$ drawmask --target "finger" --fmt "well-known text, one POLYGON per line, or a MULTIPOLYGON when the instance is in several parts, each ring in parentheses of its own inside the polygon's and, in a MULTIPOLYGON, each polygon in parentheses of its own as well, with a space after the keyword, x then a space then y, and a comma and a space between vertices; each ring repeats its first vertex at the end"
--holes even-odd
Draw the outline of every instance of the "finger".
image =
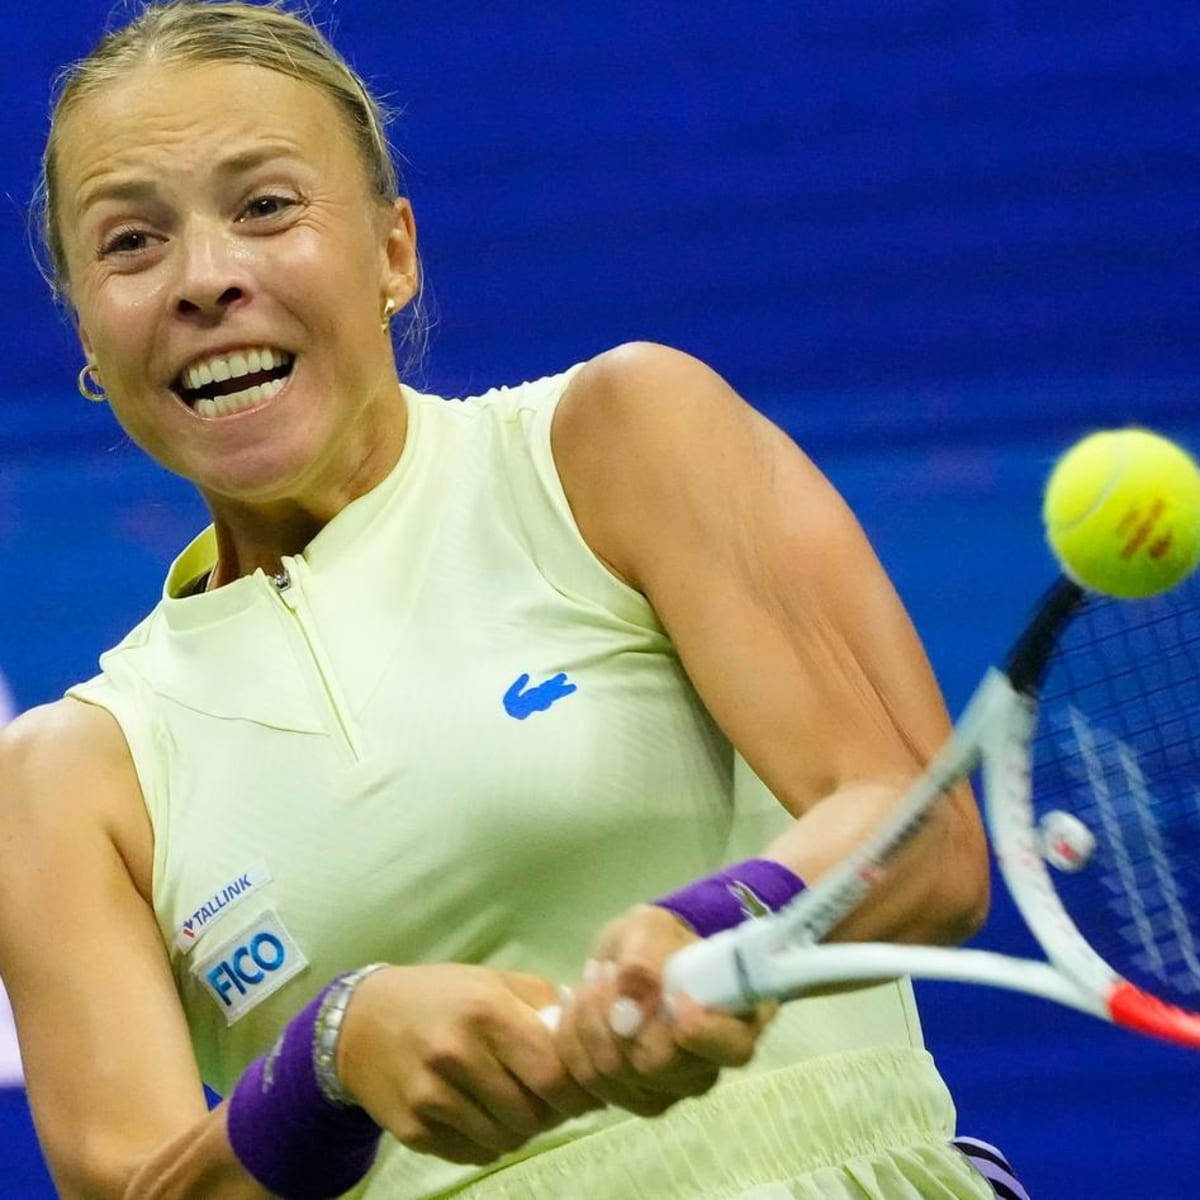
MULTIPOLYGON (((577 1116, 598 1107, 598 1100, 580 1086, 562 1057, 555 1033, 546 1028, 540 1017, 531 1015, 513 1036, 493 1045, 493 1050, 499 1062, 521 1086, 561 1118, 577 1116)), ((564 989, 559 996, 565 999, 568 995, 564 989)))
POLYGON ((671 1029, 656 1021, 649 1024, 638 1037, 625 1045, 624 1054, 632 1076, 638 1085, 649 1091, 662 1092, 680 1096, 698 1094, 712 1085, 719 1070, 717 1065, 692 1053, 678 1044, 671 1029))
POLYGON ((558 1038, 560 1054, 575 1078, 589 1094, 603 1101, 643 1116, 656 1116, 665 1111, 679 1096, 650 1087, 637 1077, 607 1023, 607 1013, 612 1001, 611 983, 601 983, 577 990, 565 1011, 558 1038))
POLYGON ((618 998, 610 1010, 610 1027, 616 1028, 621 1049, 629 1070, 627 1074, 636 1085, 649 1092, 681 1097, 701 1094, 713 1086, 719 1074, 719 1066, 691 1053, 676 1042, 673 1028, 665 1020, 664 1006, 660 1005, 653 1018, 639 1025, 635 1036, 620 1038, 620 1030, 614 1017, 622 1004, 631 1002, 618 998))
POLYGON ((752 1058, 758 1037, 767 1021, 757 1014, 745 1017, 722 1013, 702 1007, 685 995, 672 993, 666 1005, 675 1045, 702 1060, 720 1067, 744 1066, 752 1058))
POLYGON ((749 1013, 726 1013, 722 1010, 705 1007, 681 991, 665 994, 658 1013, 659 1019, 669 1026, 677 1027, 690 1021, 701 1021, 708 1017, 730 1017, 761 1034, 779 1013, 781 1006, 777 1001, 762 1001, 749 1013))
POLYGON ((542 977, 526 972, 499 972, 504 984, 516 997, 532 1008, 539 1009, 556 1003, 558 987, 542 977))
MULTIPOLYGON (((498 1129, 505 1140, 503 1149, 513 1149, 532 1136, 560 1122, 562 1118, 539 1097, 524 1087, 501 1063, 489 1054, 476 1057, 468 1064, 455 1057, 430 1064, 440 1077, 453 1087, 456 1093, 469 1101, 471 1108, 487 1119, 489 1125, 498 1129)), ((486 1136, 483 1124, 466 1125, 436 1111, 429 1114, 487 1146, 495 1143, 486 1136)))
MULTIPOLYGON (((475 1148, 475 1153, 484 1153, 488 1156, 482 1160, 473 1158, 466 1161, 488 1161, 500 1154, 517 1149, 528 1137, 500 1123, 483 1108, 470 1093, 438 1075, 425 1074, 412 1088, 407 1098, 408 1116, 400 1121, 398 1130, 392 1123, 388 1125, 398 1138, 415 1149, 421 1148, 418 1144, 447 1139, 447 1134, 452 1132, 475 1148)), ((441 1153, 438 1149, 421 1152, 441 1153)))
POLYGON ((385 1127, 399 1142, 417 1153, 428 1154, 454 1163, 484 1165, 500 1157, 498 1152, 471 1140, 455 1130, 435 1122, 427 1123, 415 1121, 398 1127, 385 1127))
POLYGON ((610 1023, 617 1034, 624 1037, 634 1037, 642 1024, 657 1015, 663 996, 663 965, 669 956, 695 938, 671 912, 653 905, 638 908, 625 923, 609 955, 615 964, 615 990, 619 999, 611 1015, 610 1023), (632 1009, 635 1004, 640 1011, 641 1022, 632 1009))
POLYGON ((604 1086, 603 1077, 592 1060, 580 1036, 579 1028, 581 999, 585 996, 585 989, 581 988, 561 994, 561 1005, 559 1021, 553 1035, 557 1054, 573 1081, 593 1102, 612 1103, 610 1091, 604 1086))
POLYGON ((620 1044, 610 1025, 611 1010, 616 997, 611 985, 612 967, 607 963, 597 963, 585 976, 592 981, 576 991, 571 1007, 572 1029, 596 1076, 608 1079, 616 1079, 626 1070, 626 1065, 620 1044))
MULTIPOLYGON (((594 1001, 586 986, 564 997, 562 1015, 555 1036, 556 1049, 564 1065, 578 1086, 585 1091, 594 1102, 624 1106, 624 1101, 631 1098, 625 1089, 606 1075, 589 1051, 581 1035, 581 1026, 584 1020, 595 1021, 595 1015, 589 1011, 594 1001)), ((619 1056, 613 1056, 606 1062, 610 1071, 621 1071, 622 1065, 619 1056)))

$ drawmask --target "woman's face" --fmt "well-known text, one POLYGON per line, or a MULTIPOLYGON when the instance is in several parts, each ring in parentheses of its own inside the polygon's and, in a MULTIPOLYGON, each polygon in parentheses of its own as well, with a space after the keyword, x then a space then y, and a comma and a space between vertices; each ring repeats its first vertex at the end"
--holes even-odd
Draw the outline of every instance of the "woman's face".
POLYGON ((215 495, 258 504, 298 497, 345 471, 347 454, 361 458, 399 408, 390 340, 381 330, 381 308, 389 295, 402 308, 416 290, 415 235, 407 202, 389 206, 371 196, 364 166, 336 103, 317 87, 251 64, 213 63, 194 66, 149 65, 110 85, 69 114, 60 130, 57 160, 61 225, 72 299, 84 344, 123 427, 155 460, 215 495))

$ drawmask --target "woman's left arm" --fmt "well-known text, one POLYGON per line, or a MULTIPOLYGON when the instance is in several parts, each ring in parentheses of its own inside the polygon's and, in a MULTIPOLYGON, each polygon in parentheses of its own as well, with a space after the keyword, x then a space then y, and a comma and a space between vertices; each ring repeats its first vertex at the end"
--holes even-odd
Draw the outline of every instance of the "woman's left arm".
MULTIPOLYGON (((735 747, 796 820, 764 853, 812 883, 875 827, 949 733, 949 719, 928 662, 903 606, 852 513, 819 471, 783 432, 743 402, 717 374, 687 354, 649 343, 633 343, 602 354, 579 371, 560 402, 552 433, 555 461, 583 538, 612 571, 650 599, 701 699, 735 747)), ((954 942, 971 935, 987 912, 988 870, 984 836, 972 795, 965 787, 947 797, 862 908, 834 932, 837 939, 954 942)), ((660 960, 679 940, 654 909, 624 943, 616 989, 654 1010, 660 960)))

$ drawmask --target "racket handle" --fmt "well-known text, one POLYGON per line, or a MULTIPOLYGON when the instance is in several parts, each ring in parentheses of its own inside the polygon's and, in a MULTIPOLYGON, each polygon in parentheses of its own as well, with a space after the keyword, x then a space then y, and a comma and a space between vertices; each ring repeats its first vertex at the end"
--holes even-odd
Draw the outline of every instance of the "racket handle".
POLYGON ((743 960, 739 952, 742 940, 734 936, 738 930, 731 929, 694 943, 675 953, 666 963, 664 973, 664 989, 666 994, 683 993, 704 1007, 736 1013, 752 1011, 756 999, 749 993, 743 960))

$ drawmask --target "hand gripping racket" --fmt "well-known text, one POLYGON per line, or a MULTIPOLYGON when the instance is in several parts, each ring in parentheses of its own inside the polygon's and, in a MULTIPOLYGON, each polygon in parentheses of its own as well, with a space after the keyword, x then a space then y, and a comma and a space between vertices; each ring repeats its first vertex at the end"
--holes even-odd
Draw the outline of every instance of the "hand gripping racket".
POLYGON ((1152 600, 1120 601, 1087 592, 1063 577, 1045 595, 1002 669, 988 670, 947 742, 884 824, 861 846, 781 912, 745 923, 681 950, 666 965, 665 985, 711 1007, 746 1012, 761 1000, 790 998, 822 985, 908 976, 979 983, 1033 993, 1141 1032, 1200 1047, 1200 638, 1200 584, 1194 579, 1152 600), (1047 961, 1020 959, 982 950, 890 944, 817 944, 858 906, 923 824, 934 803, 980 766, 986 827, 1006 885, 1047 961))

